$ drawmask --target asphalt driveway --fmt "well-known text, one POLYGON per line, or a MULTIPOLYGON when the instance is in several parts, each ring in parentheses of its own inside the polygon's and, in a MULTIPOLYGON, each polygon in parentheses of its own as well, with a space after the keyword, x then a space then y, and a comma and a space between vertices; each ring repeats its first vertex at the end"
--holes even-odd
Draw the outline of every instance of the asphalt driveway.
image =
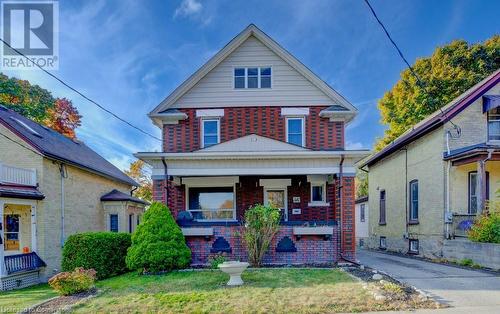
POLYGON ((416 287, 420 289, 438 301, 463 310, 468 309, 474 309, 475 313, 486 312, 492 312, 500 313, 500 274, 465 269, 433 263, 411 258, 402 257, 384 253, 364 250, 358 250, 357 255, 361 263, 367 266, 387 273, 396 279, 416 287))

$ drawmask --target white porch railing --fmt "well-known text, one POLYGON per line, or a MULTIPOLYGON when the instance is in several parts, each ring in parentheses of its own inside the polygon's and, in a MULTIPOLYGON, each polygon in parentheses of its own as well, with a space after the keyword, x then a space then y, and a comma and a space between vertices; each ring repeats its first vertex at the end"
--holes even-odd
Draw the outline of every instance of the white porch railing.
POLYGON ((31 169, 21 168, 7 165, 0 163, 0 183, 9 184, 13 184, 29 186, 36 186, 37 182, 36 175, 36 169, 31 169))
POLYGON ((230 221, 236 219, 236 213, 235 209, 191 209, 187 210, 192 214, 194 220, 199 220, 204 221, 202 220, 213 221, 230 221))

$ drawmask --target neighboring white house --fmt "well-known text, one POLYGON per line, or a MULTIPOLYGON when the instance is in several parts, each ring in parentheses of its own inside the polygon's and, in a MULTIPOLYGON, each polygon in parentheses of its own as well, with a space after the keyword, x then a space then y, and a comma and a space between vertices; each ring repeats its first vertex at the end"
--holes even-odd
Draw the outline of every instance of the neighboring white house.
POLYGON ((355 231, 356 242, 358 246, 362 247, 366 241, 369 235, 368 221, 369 217, 368 212, 369 208, 368 203, 368 196, 364 196, 356 199, 355 204, 355 218, 356 222, 355 223, 356 228, 355 231))

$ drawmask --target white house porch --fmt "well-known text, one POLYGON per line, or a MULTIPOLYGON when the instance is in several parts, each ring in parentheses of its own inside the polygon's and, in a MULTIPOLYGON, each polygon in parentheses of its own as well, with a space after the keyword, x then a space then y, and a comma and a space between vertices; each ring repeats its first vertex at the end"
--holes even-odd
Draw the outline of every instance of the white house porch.
POLYGON ((37 255, 37 202, 45 197, 38 190, 36 186, 36 170, 20 168, 0 164, 0 215, 1 219, 0 226, 0 290, 7 290, 20 288, 39 283, 38 273, 40 268, 45 266, 44 261, 37 255))

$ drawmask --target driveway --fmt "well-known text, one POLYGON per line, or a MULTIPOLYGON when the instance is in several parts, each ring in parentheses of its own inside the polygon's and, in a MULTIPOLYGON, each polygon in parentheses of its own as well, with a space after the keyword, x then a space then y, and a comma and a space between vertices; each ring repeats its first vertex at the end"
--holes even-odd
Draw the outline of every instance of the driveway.
POLYGON ((494 274, 482 271, 468 270, 455 267, 437 264, 416 259, 397 256, 378 252, 363 250, 358 250, 357 256, 361 263, 367 266, 387 273, 397 280, 419 288, 439 302, 448 304, 456 308, 455 313, 463 312, 466 313, 473 309, 474 313, 500 313, 500 274, 494 274))

